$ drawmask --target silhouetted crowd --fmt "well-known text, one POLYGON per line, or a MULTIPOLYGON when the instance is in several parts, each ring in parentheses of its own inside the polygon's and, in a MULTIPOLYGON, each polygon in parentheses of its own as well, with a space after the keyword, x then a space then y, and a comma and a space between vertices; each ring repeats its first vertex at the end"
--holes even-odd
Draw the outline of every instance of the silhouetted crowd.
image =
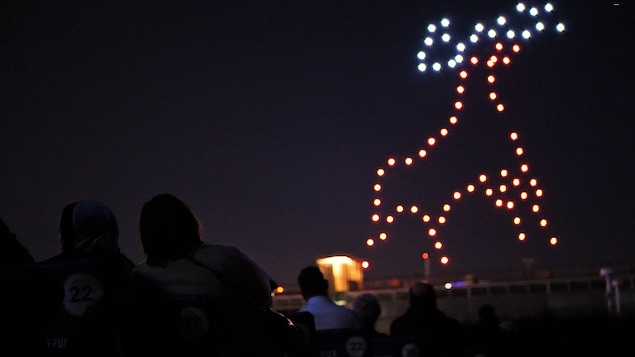
POLYGON ((305 303, 299 310, 283 314, 272 309, 272 296, 277 285, 273 278, 245 252, 236 246, 206 243, 202 240, 200 222, 185 202, 170 194, 158 194, 143 204, 139 220, 139 235, 145 256, 143 263, 135 264, 120 251, 118 222, 108 206, 92 200, 73 202, 62 208, 59 225, 60 253, 42 261, 36 261, 4 222, 0 221, 0 304, 5 330, 0 335, 1 356, 251 356, 291 357, 338 356, 516 356, 514 334, 501 328, 493 306, 484 304, 479 311, 479 321, 468 329, 437 308, 434 286, 422 281, 409 288, 409 306, 406 312, 392 321, 389 333, 378 332, 375 325, 383 310, 375 294, 363 293, 356 297, 351 308, 338 305, 329 295, 329 283, 318 266, 310 265, 300 270, 297 279, 305 303))

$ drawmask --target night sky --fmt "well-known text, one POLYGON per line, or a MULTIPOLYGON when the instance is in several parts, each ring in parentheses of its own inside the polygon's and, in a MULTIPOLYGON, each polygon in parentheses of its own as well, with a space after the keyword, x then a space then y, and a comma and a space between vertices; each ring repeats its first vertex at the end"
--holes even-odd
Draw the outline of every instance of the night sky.
MULTIPOLYGON (((136 226, 142 204, 156 194, 170 192, 187 202, 202 222, 204 241, 234 244, 244 249, 280 283, 293 282, 300 269, 329 254, 344 254, 370 261, 367 277, 408 276, 423 273, 421 252, 430 251, 432 274, 519 268, 528 257, 540 268, 635 262, 635 170, 633 164, 635 89, 634 11, 631 2, 555 0, 553 18, 565 23, 565 33, 546 31, 524 42, 508 67, 500 70, 498 89, 506 111, 500 116, 487 99, 483 80, 466 81, 465 108, 455 129, 434 148, 429 157, 408 168, 391 170, 385 181, 386 196, 420 203, 420 208, 434 210, 484 171, 495 177, 500 167, 511 167, 505 131, 512 125, 521 135, 526 159, 545 194, 540 205, 560 243, 554 248, 540 232, 530 233, 526 242, 518 242, 510 216, 479 193, 456 202, 439 237, 445 248, 435 253, 423 222, 404 216, 392 226, 390 238, 369 249, 364 242, 380 229, 371 220, 376 172, 389 158, 413 155, 444 127, 453 110, 459 71, 420 72, 417 68, 427 25, 446 16, 453 20, 452 35, 465 40, 477 20, 493 23, 498 16, 515 12, 515 1, 264 1, 3 1, 0 10, 1 81, 0 126, 0 215, 38 260, 60 252, 57 231, 59 217, 65 204, 82 199, 95 199, 110 206, 119 220, 121 250, 138 263, 143 257, 136 226), (447 267, 437 263, 441 252, 451 258, 447 267)), ((477 44, 469 50, 484 52, 477 44)))

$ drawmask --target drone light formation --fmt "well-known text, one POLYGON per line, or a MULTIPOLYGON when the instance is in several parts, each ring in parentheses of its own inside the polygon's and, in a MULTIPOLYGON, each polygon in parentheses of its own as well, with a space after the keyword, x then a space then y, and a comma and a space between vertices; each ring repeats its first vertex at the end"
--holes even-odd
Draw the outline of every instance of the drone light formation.
MULTIPOLYGON (((552 4, 548 3, 541 7, 527 7, 523 2, 516 5, 516 15, 509 18, 505 16, 499 16, 493 24, 489 25, 482 22, 476 23, 467 41, 454 43, 452 41, 453 37, 448 32, 451 24, 449 18, 444 18, 437 24, 428 24, 427 33, 423 41, 424 49, 417 53, 417 58, 421 61, 418 66, 419 71, 424 72, 431 70, 438 72, 447 69, 455 69, 465 62, 466 54, 470 48, 490 40, 515 40, 519 39, 528 40, 540 33, 550 29, 561 32, 566 29, 563 23, 550 24, 548 16, 553 12, 554 8, 552 4), (444 47, 445 58, 435 58, 433 54, 440 52, 436 45, 444 47)), ((502 49, 502 42, 496 45, 497 50, 502 49)), ((472 57, 469 62, 479 61, 479 58, 472 57)), ((515 44, 514 49, 519 51, 519 45, 515 44)), ((509 63, 509 57, 503 61, 509 63)))
MULTIPOLYGON (((416 54, 420 62, 418 68, 420 72, 458 71, 458 84, 455 91, 456 97, 447 125, 439 129, 439 137, 432 136, 426 137, 422 148, 417 149, 417 155, 408 155, 402 161, 392 156, 386 160, 386 166, 376 170, 377 180, 373 187, 374 191, 372 222, 387 227, 396 223, 398 217, 409 213, 421 217, 420 221, 428 238, 432 240, 432 246, 442 265, 449 264, 450 258, 443 253, 442 228, 448 223, 453 206, 467 196, 479 195, 493 202, 494 209, 508 211, 513 214, 510 224, 517 228, 516 239, 521 243, 530 238, 525 225, 531 216, 538 221, 539 228, 546 229, 550 221, 542 215, 540 199, 544 197, 544 189, 538 186, 538 179, 530 175, 530 166, 524 159, 526 150, 519 142, 521 136, 515 129, 508 134, 518 167, 502 167, 497 175, 485 173, 477 174, 473 182, 467 182, 463 189, 453 191, 446 203, 441 206, 441 215, 422 209, 422 203, 401 203, 394 207, 386 207, 381 196, 384 190, 381 180, 401 162, 408 168, 418 160, 424 160, 430 156, 430 150, 440 143, 461 122, 465 104, 462 98, 469 90, 465 82, 474 68, 483 66, 488 73, 481 84, 489 89, 485 100, 491 103, 496 113, 503 113, 507 108, 495 86, 497 81, 496 74, 499 68, 504 68, 512 64, 512 58, 521 52, 522 42, 527 41, 548 30, 564 32, 564 24, 552 22, 554 6, 548 3, 540 7, 529 6, 524 3, 518 3, 513 16, 498 16, 492 24, 481 22, 475 24, 466 41, 455 43, 455 38, 449 31, 451 24, 450 18, 443 18, 437 23, 431 23, 426 27, 427 32, 422 42, 423 49, 416 54), (530 210, 525 215, 519 211, 518 202, 529 203, 530 210), (437 53, 444 53, 439 59, 437 53)), ((383 242, 390 238, 389 229, 381 228, 376 237, 366 238, 367 247, 374 247, 377 239, 383 242)), ((558 243, 558 237, 550 236, 548 241, 552 246, 558 243)), ((422 259, 430 259, 430 253, 424 250, 421 254, 422 259)))

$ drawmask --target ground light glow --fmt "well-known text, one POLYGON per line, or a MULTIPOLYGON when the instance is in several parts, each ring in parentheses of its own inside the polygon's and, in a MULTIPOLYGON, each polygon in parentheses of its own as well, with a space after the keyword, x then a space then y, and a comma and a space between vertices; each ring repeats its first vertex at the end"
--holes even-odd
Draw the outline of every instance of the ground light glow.
MULTIPOLYGON (((430 136, 424 139, 426 149, 417 148, 418 155, 405 155, 406 160, 393 157, 388 158, 383 166, 377 170, 377 180, 374 184, 373 206, 376 211, 371 216, 372 223, 382 226, 377 238, 383 242, 391 238, 389 227, 395 224, 399 215, 408 214, 403 205, 411 207, 410 214, 420 216, 427 237, 433 239, 434 254, 442 265, 449 264, 450 258, 441 252, 444 246, 442 231, 453 206, 466 196, 480 195, 493 203, 493 210, 515 211, 511 223, 517 230, 515 238, 519 243, 532 238, 527 233, 525 224, 537 221, 540 229, 547 229, 549 220, 542 213, 540 200, 544 194, 544 188, 537 186, 539 179, 530 175, 530 166, 524 159, 527 150, 520 143, 522 135, 515 130, 507 134, 517 161, 517 167, 502 167, 498 173, 475 173, 474 182, 466 182, 464 190, 453 190, 449 195, 448 202, 442 205, 440 214, 435 214, 420 203, 407 202, 391 207, 384 205, 381 196, 384 191, 380 180, 388 175, 388 171, 402 162, 409 167, 414 164, 414 159, 423 160, 429 157, 432 149, 448 136, 451 130, 461 121, 465 103, 461 97, 470 90, 465 82, 476 67, 485 68, 488 73, 480 84, 488 88, 488 96, 482 99, 491 103, 494 115, 500 115, 507 110, 503 101, 504 96, 495 89, 498 70, 512 65, 512 58, 522 52, 523 42, 532 40, 545 31, 564 32, 564 24, 555 22, 552 14, 554 7, 549 2, 541 7, 520 3, 515 8, 515 12, 507 16, 498 16, 492 23, 478 22, 464 41, 450 33, 452 23, 446 18, 426 26, 427 32, 422 41, 423 49, 415 55, 419 61, 418 68, 420 72, 458 71, 458 84, 456 88, 456 97, 449 120, 449 126, 439 129, 440 137, 430 136), (517 201, 531 201, 528 213, 517 212, 517 201)), ((556 245, 559 241, 557 237, 547 234, 547 244, 556 245)), ((424 259, 430 259, 427 247, 416 253, 424 259)), ((367 247, 376 247, 376 238, 366 238, 367 247)))

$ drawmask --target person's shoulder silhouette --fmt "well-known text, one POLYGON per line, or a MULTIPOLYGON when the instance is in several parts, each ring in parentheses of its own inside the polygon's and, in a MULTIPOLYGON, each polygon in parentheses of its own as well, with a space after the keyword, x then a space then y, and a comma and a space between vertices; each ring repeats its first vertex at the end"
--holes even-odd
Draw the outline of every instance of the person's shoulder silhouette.
POLYGON ((18 241, 16 234, 12 232, 6 223, 5 223, 0 216, 0 265, 5 264, 32 262, 35 261, 33 257, 25 246, 18 241))
POLYGON ((17 240, 16 236, 2 219, 0 219, 0 286, 0 314, 6 328, 0 346, 0 355, 12 355, 18 350, 27 355, 41 355, 45 350, 38 335, 42 329, 54 318, 58 301, 61 299, 62 293, 54 282, 54 276, 40 266, 26 248, 17 240))

